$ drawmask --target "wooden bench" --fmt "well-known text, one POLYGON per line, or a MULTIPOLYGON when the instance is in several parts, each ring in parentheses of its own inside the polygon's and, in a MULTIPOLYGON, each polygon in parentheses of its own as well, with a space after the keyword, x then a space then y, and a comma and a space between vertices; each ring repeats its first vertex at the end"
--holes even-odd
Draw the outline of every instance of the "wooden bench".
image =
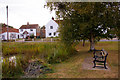
POLYGON ((97 67, 96 66, 96 62, 103 63, 104 64, 104 68, 107 69, 106 65, 106 61, 108 54, 104 49, 100 50, 94 50, 93 55, 94 53, 94 57, 92 58, 94 58, 93 63, 94 63, 94 67, 93 68, 97 67))

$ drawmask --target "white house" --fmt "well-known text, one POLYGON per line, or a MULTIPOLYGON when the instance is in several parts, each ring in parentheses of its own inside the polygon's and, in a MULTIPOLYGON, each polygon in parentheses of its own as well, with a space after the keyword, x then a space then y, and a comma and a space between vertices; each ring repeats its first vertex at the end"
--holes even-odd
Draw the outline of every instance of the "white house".
POLYGON ((46 38, 49 37, 57 37, 59 34, 58 30, 59 26, 55 20, 54 19, 53 17, 45 26, 46 30, 46 38))
MULTIPOLYGON (((19 38, 19 30, 14 28, 10 28, 9 26, 8 31, 8 39, 11 40, 19 38)), ((7 40, 7 28, 6 27, 2 27, 2 30, 0 34, 1 38, 1 40, 7 40)))
POLYGON ((20 38, 26 38, 28 36, 34 35, 35 37, 40 36, 40 29, 38 24, 31 24, 27 23, 27 25, 22 25, 19 29, 20 38))

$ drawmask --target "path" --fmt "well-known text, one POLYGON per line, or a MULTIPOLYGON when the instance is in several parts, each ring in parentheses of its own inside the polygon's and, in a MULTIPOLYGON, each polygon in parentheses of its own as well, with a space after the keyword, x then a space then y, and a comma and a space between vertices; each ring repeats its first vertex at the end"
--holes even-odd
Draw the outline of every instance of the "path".
POLYGON ((63 62, 64 63, 61 63, 53 65, 55 71, 53 72, 55 73, 49 73, 46 75, 48 79, 49 78, 99 78, 110 77, 114 77, 112 76, 116 77, 116 73, 115 76, 110 69, 104 70, 106 69, 93 69, 92 66, 93 68, 92 60, 90 60, 90 57, 92 57, 91 54, 93 53, 89 53, 84 51, 81 53, 79 53, 74 56, 73 56, 69 59, 68 60, 63 62), (87 64, 91 63, 90 64, 90 65, 87 64), (112 74, 113 76, 110 75, 112 74))
POLYGON ((88 57, 86 58, 85 58, 83 63, 82 64, 83 69, 88 70, 103 70, 110 71, 110 66, 109 68, 107 63, 106 62, 107 66, 105 66, 109 69, 105 69, 103 66, 105 65, 97 65, 97 67, 93 68, 93 63, 92 63, 94 59, 92 57, 88 57))

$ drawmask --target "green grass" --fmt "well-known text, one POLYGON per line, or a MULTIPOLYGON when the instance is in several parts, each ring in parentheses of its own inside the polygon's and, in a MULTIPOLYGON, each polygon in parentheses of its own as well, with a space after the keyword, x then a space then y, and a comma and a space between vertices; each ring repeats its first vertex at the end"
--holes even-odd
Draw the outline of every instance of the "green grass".
POLYGON ((56 37, 50 38, 52 37, 47 37, 49 38, 43 38, 39 39, 41 38, 36 38, 35 41, 43 41, 41 40, 46 41, 52 41, 50 40, 55 41, 60 41, 60 38, 56 37))
POLYGON ((45 65, 49 65, 47 64, 50 63, 53 70, 53 72, 52 73, 48 73, 42 76, 45 78, 117 78, 118 76, 118 42, 114 42, 108 41, 110 42, 100 42, 96 43, 95 47, 96 49, 100 49, 104 48, 108 53, 107 63, 109 64, 110 71, 98 70, 84 70, 82 67, 83 61, 84 63, 85 58, 89 57, 93 57, 93 56, 92 52, 88 52, 89 50, 89 42, 86 42, 84 47, 83 47, 81 42, 74 48, 78 51, 77 53, 70 47, 66 48, 62 43, 56 42, 45 42, 39 43, 35 42, 29 43, 14 43, 16 42, 4 43, 2 45, 3 55, 4 57, 8 57, 12 55, 14 55, 18 56, 17 62, 19 63, 19 66, 17 67, 9 67, 8 62, 7 64, 3 64, 2 67, 4 67, 3 70, 4 77, 21 77, 19 76, 23 75, 23 70, 27 67, 28 63, 29 60, 34 59, 42 59, 43 62, 44 60, 45 65), (17 72, 17 68, 21 71, 17 72), (12 75, 8 72, 9 70, 12 74, 12 75), (54 63, 56 64, 51 64, 54 63), (12 70, 13 69, 15 70, 12 70), (17 74, 19 75, 16 75, 17 74))
POLYGON ((111 70, 105 71, 107 70, 87 70, 83 69, 83 66, 82 65, 85 59, 89 57, 93 57, 93 53, 91 52, 89 52, 89 44, 87 41, 85 45, 83 48, 82 43, 81 43, 76 46, 76 50, 79 52, 77 54, 70 57, 70 58, 59 64, 55 64, 51 66, 53 66, 55 71, 53 72, 55 73, 50 73, 46 74, 46 77, 49 78, 118 78, 118 42, 98 42, 95 47, 96 49, 100 49, 104 48, 108 53, 107 63, 110 69, 111 70))
POLYGON ((51 42, 53 43, 49 42, 43 42, 37 43, 39 42, 34 43, 36 42, 29 43, 25 42, 21 43, 10 42, 8 43, 3 43, 2 46, 3 57, 6 57, 2 65, 3 69, 3 77, 15 77, 18 73, 18 75, 22 75, 23 71, 26 67, 28 64, 29 60, 34 59, 41 59, 46 63, 52 64, 53 63, 58 63, 62 61, 63 61, 70 56, 72 52, 72 47, 68 52, 68 48, 65 47, 64 44, 63 44, 59 42, 53 42, 55 43, 51 42), (7 57, 12 56, 14 55, 18 58, 17 60, 17 64, 20 64, 16 66, 18 67, 14 67, 14 65, 13 67, 14 63, 11 65, 9 65, 9 60, 8 62, 7 57), (19 73, 17 69, 21 70, 19 71, 19 73))
POLYGON ((106 42, 98 42, 95 47, 97 48, 95 49, 100 49, 104 48, 106 50, 118 50, 118 41, 110 41, 106 42))
POLYGON ((1 55, 6 56, 17 55, 21 54, 19 55, 23 54, 29 56, 29 55, 34 57, 38 56, 42 59, 44 59, 48 61, 50 61, 50 64, 53 60, 53 64, 56 60, 58 62, 65 59, 66 57, 72 53, 72 48, 68 50, 68 46, 67 48, 64 46, 65 45, 59 42, 53 42, 55 43, 51 42, 53 43, 49 42, 44 42, 36 43, 38 42, 34 43, 36 42, 28 43, 23 42, 25 43, 18 43, 12 42, 10 43, 3 43, 2 46, 2 50, 3 54, 1 55))

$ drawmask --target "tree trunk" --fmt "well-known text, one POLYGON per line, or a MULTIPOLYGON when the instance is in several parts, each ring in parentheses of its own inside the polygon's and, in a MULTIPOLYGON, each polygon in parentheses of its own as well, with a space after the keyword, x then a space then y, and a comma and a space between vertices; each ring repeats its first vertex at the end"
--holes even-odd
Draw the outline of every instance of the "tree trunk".
POLYGON ((92 35, 89 41, 90 41, 90 51, 96 50, 95 49, 95 40, 93 36, 94 35, 92 35))
POLYGON ((85 39, 83 39, 83 48, 85 45, 85 39))

